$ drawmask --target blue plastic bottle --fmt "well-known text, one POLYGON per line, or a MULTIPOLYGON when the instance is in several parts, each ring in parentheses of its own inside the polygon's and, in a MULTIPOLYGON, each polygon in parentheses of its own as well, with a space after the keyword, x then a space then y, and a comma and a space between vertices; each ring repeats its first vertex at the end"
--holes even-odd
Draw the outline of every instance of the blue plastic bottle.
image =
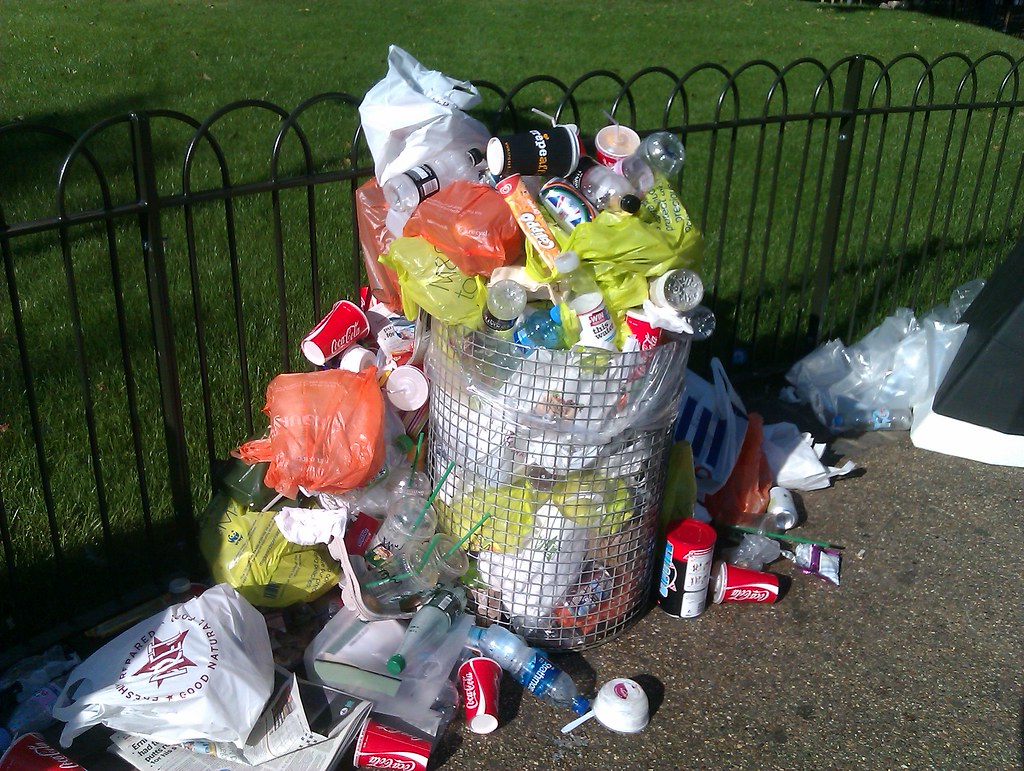
POLYGON ((536 650, 531 648, 521 636, 499 626, 492 626, 485 629, 473 626, 469 632, 467 643, 470 647, 477 648, 485 655, 495 660, 527 690, 544 701, 557 706, 571 708, 578 716, 586 713, 590 707, 590 701, 580 696, 572 679, 536 650))

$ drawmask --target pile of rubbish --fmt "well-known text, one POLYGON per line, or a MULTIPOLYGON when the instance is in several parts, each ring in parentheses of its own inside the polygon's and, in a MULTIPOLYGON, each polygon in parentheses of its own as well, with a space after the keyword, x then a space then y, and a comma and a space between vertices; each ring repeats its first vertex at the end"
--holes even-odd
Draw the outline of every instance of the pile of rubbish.
MULTIPOLYGON (((703 303, 703 241, 672 185, 686 156, 678 136, 659 131, 642 138, 624 125, 604 126, 586 149, 576 125, 556 124, 495 137, 466 112, 480 99, 472 85, 426 69, 399 48, 390 48, 388 76, 366 94, 360 113, 376 176, 357 191, 358 226, 368 281, 359 297, 340 299, 300 346, 315 370, 277 375, 266 388, 267 434, 238 445, 200 521, 200 545, 211 572, 207 582, 176 581, 165 596, 89 631, 100 647, 83 661, 58 647, 15 666, 0 679, 9 755, 31 769, 30 757, 62 758, 62 768, 81 768, 37 734, 63 721, 62 747, 95 725, 109 729, 111 751, 138 769, 333 769, 353 744, 356 766, 425 769, 432 750, 461 709, 468 730, 486 734, 499 728, 498 694, 504 674, 544 701, 576 713, 566 732, 592 717, 609 730, 631 733, 648 725, 648 696, 632 679, 614 678, 589 699, 543 650, 581 649, 609 638, 647 609, 651 596, 671 616, 693 619, 718 602, 772 603, 780 597, 780 577, 764 568, 781 558, 838 586, 841 548, 788 533, 801 519, 792 491, 819 489, 853 469, 822 464, 823 447, 791 424, 769 425, 745 408, 716 359, 711 383, 685 369, 689 347, 714 333, 714 315, 703 303)), ((832 347, 797 369, 793 379, 828 424, 859 419, 817 374, 832 347)))

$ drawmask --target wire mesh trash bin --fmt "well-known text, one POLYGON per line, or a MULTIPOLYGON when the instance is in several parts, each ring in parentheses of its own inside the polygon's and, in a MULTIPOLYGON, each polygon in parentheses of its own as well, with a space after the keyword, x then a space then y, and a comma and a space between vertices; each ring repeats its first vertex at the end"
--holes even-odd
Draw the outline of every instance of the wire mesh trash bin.
POLYGON ((593 646, 623 631, 646 608, 654 559, 655 536, 673 420, 682 390, 690 339, 671 340, 651 350, 621 353, 592 350, 526 349, 477 331, 441 323, 433 327, 426 366, 431 380, 429 465, 434 480, 452 467, 434 502, 440 529, 460 538, 490 514, 468 540, 476 571, 470 606, 479 618, 511 627, 540 647, 577 650, 593 646))

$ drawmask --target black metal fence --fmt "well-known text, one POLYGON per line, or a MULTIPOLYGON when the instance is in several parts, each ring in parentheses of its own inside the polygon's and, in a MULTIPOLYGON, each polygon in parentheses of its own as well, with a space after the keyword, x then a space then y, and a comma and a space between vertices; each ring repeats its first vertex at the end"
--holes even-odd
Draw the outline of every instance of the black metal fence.
MULTIPOLYGON (((334 92, 310 98, 291 111, 257 99, 229 104, 203 121, 168 110, 113 116, 76 137, 51 127, 16 124, 0 127, 0 246, 9 305, 0 308, 0 537, 3 547, 0 646, 64 636, 160 589, 172 572, 202 573, 194 526, 223 460, 237 443, 262 431, 263 389, 274 374, 301 366, 296 343, 335 299, 355 294, 362 264, 354 225, 353 192, 373 172, 358 125, 358 96, 334 92)), ((858 55, 828 66, 807 58, 782 66, 758 60, 731 71, 710 63, 679 74, 654 66, 625 78, 609 71, 590 72, 568 85, 548 76, 531 77, 508 90, 484 81, 478 116, 498 134, 539 121, 532 107, 593 133, 609 116, 644 133, 664 128, 682 135, 689 158, 677 183, 687 206, 709 244, 704 274, 720 328, 711 342, 695 347, 690 365, 700 369, 716 354, 741 378, 780 370, 827 337, 857 338, 899 305, 925 311, 961 282, 987 274, 1021 232, 1024 167, 1020 60, 994 52, 974 60, 953 53, 929 62, 910 54, 885 62, 858 55)))

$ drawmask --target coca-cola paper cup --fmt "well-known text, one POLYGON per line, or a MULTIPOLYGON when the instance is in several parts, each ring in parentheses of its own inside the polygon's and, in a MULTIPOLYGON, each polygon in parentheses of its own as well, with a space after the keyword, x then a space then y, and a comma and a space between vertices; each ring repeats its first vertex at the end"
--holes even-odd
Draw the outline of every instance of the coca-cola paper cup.
POLYGON ((359 768, 392 769, 396 771, 425 771, 432 743, 427 739, 418 737, 378 722, 371 717, 364 725, 356 744, 354 759, 355 766, 359 768))
POLYGON ((720 561, 715 564, 712 574, 712 598, 714 603, 731 602, 754 602, 771 603, 777 599, 779 592, 779 580, 777 574, 740 567, 720 561))
POLYGON ((474 657, 463 663, 458 670, 461 692, 465 710, 467 727, 476 734, 486 734, 498 728, 497 706, 502 670, 498 662, 486 657, 474 657))
POLYGON ((348 348, 369 333, 369 325, 366 315, 356 304, 346 300, 340 300, 331 310, 302 341, 301 351, 312 364, 319 366, 348 348))
POLYGON ((608 167, 612 167, 637 151, 641 142, 639 135, 631 128, 615 124, 603 127, 598 132, 595 138, 595 154, 598 161, 608 167))
POLYGON ((86 771, 85 768, 48 744, 39 734, 31 733, 20 736, 0 758, 0 771, 86 771))
POLYGON ((633 337, 635 337, 638 349, 645 351, 655 348, 661 341, 663 330, 652 325, 647 314, 641 310, 629 309, 625 314, 625 321, 633 337))

